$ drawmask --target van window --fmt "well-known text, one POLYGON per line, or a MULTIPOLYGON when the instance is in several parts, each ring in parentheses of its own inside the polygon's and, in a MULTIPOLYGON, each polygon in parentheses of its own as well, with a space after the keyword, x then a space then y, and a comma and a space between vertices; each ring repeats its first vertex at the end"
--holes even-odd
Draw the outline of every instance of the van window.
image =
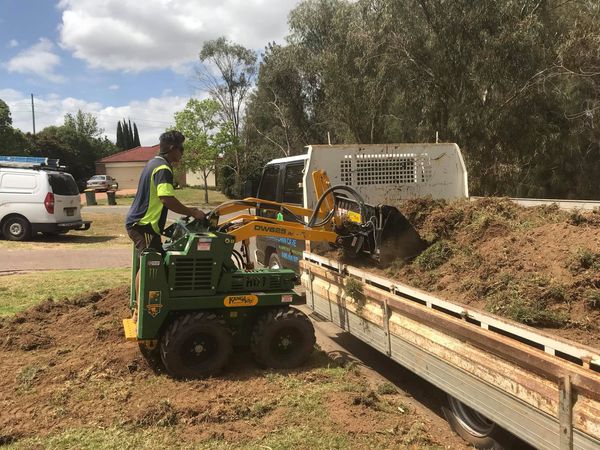
POLYGON ((36 174, 15 174, 7 173, 1 176, 0 187, 3 189, 29 190, 33 190, 37 185, 36 178, 36 174))
POLYGON ((55 195, 78 195, 79 191, 77 186, 73 178, 70 174, 62 173, 49 173, 48 176, 49 183, 55 195))
POLYGON ((265 168, 261 182, 258 194, 258 198, 272 201, 276 201, 277 185, 279 174, 279 166, 275 165, 270 165, 265 168))
POLYGON ((283 203, 303 204, 303 174, 304 164, 300 165, 291 165, 286 167, 284 181, 283 203))

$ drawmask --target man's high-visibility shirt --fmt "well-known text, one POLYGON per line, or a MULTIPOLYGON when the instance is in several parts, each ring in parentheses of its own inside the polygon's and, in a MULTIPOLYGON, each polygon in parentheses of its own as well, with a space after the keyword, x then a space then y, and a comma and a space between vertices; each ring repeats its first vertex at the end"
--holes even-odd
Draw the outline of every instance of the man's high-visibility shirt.
POLYGON ((167 160, 161 156, 157 156, 148 162, 141 174, 136 195, 126 218, 126 227, 129 228, 136 224, 143 225, 149 224, 158 235, 163 231, 166 221, 168 210, 162 203, 159 197, 164 196, 174 196, 173 177, 173 171, 171 166, 167 160))

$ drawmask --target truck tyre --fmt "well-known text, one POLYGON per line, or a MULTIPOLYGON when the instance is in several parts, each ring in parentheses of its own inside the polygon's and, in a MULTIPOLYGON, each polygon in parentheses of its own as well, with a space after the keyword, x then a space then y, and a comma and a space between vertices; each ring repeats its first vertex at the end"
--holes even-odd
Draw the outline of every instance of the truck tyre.
POLYGON ((502 450, 511 448, 515 438, 509 433, 498 426, 497 424, 486 418, 473 409, 448 394, 448 406, 442 408, 446 419, 456 433, 477 449, 488 450, 502 450))
POLYGON ((31 226, 28 220, 21 216, 13 216, 6 219, 5 220, 2 227, 2 232, 4 236, 7 240, 17 241, 21 241, 29 239, 31 235, 31 226))
POLYGON ((168 373, 175 378, 184 379, 191 379, 202 378, 218 374, 227 363, 232 353, 232 336, 223 319, 215 313, 209 312, 199 312, 182 315, 173 320, 160 340, 160 352, 163 363, 168 373))
POLYGON ((312 324, 307 316, 298 310, 284 307, 271 309, 260 317, 254 327, 251 338, 251 351, 256 361, 263 366, 278 369, 285 369, 297 367, 305 362, 311 354, 316 341, 314 329, 312 324))
POLYGON ((279 269, 283 268, 283 266, 279 257, 274 251, 270 256, 269 259, 268 267, 271 269, 279 269))

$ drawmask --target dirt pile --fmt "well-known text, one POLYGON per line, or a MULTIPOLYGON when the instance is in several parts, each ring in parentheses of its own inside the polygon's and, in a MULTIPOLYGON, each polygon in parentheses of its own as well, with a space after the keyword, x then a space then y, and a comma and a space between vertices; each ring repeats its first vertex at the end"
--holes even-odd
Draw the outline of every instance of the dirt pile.
POLYGON ((486 198, 474 201, 463 200, 450 202, 423 199, 406 201, 398 207, 428 243, 428 248, 412 261, 396 260, 378 270, 384 275, 433 293, 449 300, 485 310, 532 326, 551 329, 552 333, 596 347, 600 346, 600 211, 568 212, 559 210, 556 205, 524 208, 505 198, 486 198))
POLYGON ((0 444, 13 442, 26 448, 35 446, 30 439, 50 439, 44 436, 75 436, 75 447, 84 446, 87 434, 102 433, 97 439, 105 446, 112 432, 117 447, 146 448, 202 447, 209 448, 234 446, 302 448, 345 447, 345 442, 355 448, 393 448, 454 442, 451 448, 465 448, 458 439, 431 430, 431 425, 410 406, 410 399, 396 391, 373 386, 354 369, 336 364, 322 352, 316 350, 307 366, 291 371, 266 371, 261 369, 243 353, 238 353, 223 377, 198 381, 176 381, 148 366, 135 345, 124 341, 120 318, 127 316, 128 289, 120 288, 63 302, 47 301, 21 314, 0 320, 0 410, 0 444), (127 440, 131 434, 142 440, 127 440))

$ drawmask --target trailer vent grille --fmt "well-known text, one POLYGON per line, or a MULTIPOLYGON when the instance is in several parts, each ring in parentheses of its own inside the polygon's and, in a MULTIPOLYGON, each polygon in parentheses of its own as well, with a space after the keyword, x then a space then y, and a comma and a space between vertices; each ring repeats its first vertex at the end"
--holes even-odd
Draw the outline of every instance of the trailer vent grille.
POLYGON ((212 259, 184 258, 176 258, 175 263, 174 290, 178 291, 183 290, 210 290, 212 287, 212 259))
POLYGON ((422 183, 428 182, 432 173, 430 157, 425 153, 423 154, 369 154, 347 155, 340 162, 340 174, 342 183, 349 185, 392 185, 422 183))

